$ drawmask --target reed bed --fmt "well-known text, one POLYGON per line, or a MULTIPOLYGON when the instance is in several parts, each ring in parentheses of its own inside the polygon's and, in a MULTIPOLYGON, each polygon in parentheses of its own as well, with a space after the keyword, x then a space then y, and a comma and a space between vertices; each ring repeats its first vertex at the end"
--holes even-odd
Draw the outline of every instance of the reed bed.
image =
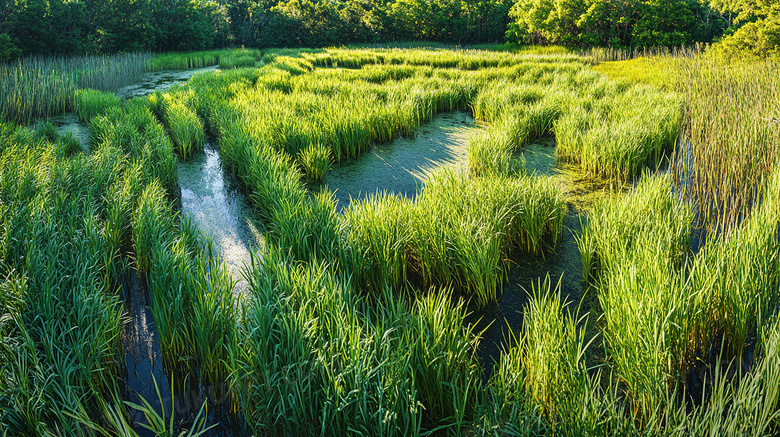
POLYGON ((348 433, 355 429, 370 434, 393 435, 420 435, 435 429, 459 432, 474 412, 479 371, 473 351, 478 339, 472 327, 465 324, 465 309, 462 303, 450 303, 446 293, 435 292, 408 302, 395 299, 389 292, 380 305, 372 308, 349 283, 323 263, 297 264, 277 249, 255 257, 249 274, 251 301, 241 324, 244 334, 232 357, 233 375, 252 431, 273 434, 315 435, 324 432, 348 433))
POLYGON ((683 122, 683 104, 681 98, 670 92, 661 92, 654 88, 630 85, 605 79, 593 72, 580 68, 571 71, 565 64, 553 70, 525 70, 519 80, 502 82, 483 88, 472 104, 475 117, 491 123, 493 127, 474 138, 470 147, 469 170, 476 175, 487 173, 511 174, 517 171, 517 163, 512 156, 526 144, 546 136, 554 136, 557 144, 557 157, 559 161, 578 163, 586 173, 597 177, 626 181, 638 176, 643 169, 657 165, 663 157, 672 154, 683 122))
POLYGON ((573 54, 517 54, 479 50, 404 49, 329 49, 324 53, 303 53, 303 57, 308 59, 314 64, 321 67, 360 68, 369 65, 403 65, 426 66, 437 68, 454 68, 464 70, 473 70, 511 66, 524 61, 531 61, 536 63, 570 61, 574 61, 579 58, 573 54))
POLYGON ((710 241, 695 257, 689 247, 695 214, 690 204, 681 202, 669 188, 670 177, 657 177, 643 181, 629 197, 604 201, 596 205, 583 226, 583 234, 579 243, 584 273, 597 288, 600 304, 604 312, 605 338, 612 361, 631 395, 635 414, 645 420, 658 409, 666 409, 667 391, 674 378, 684 376, 696 368, 697 359, 714 347, 720 350, 723 363, 736 357, 741 361, 755 337, 755 330, 778 309, 775 289, 778 282, 778 239, 777 179, 773 177, 766 201, 742 227, 728 236, 710 241))
POLYGON ((725 69, 717 57, 704 57, 678 63, 686 93, 687 107, 682 137, 672 167, 678 189, 688 201, 696 204, 698 233, 701 240, 732 232, 762 203, 768 179, 777 160, 780 141, 780 107, 778 103, 778 66, 770 61, 732 65, 725 69))
POLYGON ((344 214, 343 226, 349 250, 366 254, 361 269, 352 272, 365 280, 370 288, 379 289, 385 284, 400 288, 408 281, 417 280, 424 286, 447 285, 466 292, 481 307, 500 298, 500 291, 506 280, 507 265, 503 262, 514 249, 540 254, 546 247, 554 247, 561 234, 565 207, 559 189, 547 181, 531 178, 513 179, 496 177, 470 180, 449 170, 430 176, 423 191, 415 202, 405 201, 392 194, 378 195, 359 202, 353 202, 344 214))
POLYGON ((230 69, 250 67, 254 67, 256 63, 262 59, 262 53, 257 50, 240 49, 242 50, 233 50, 226 52, 221 52, 219 58, 219 69, 230 69))
POLYGON ((124 86, 136 83, 147 70, 147 64, 152 56, 147 53, 138 53, 107 56, 53 57, 29 57, 14 63, 7 63, 0 65, 0 118, 20 124, 31 124, 36 118, 52 116, 72 110, 74 106, 74 94, 76 90, 89 88, 101 91, 115 91, 124 86))
POLYGON ((76 155, 72 157, 60 156, 51 138, 34 136, 26 128, 4 129, 0 139, 0 163, 2 206, 2 279, 0 329, 3 333, 0 367, 4 376, 0 388, 0 431, 12 435, 39 435, 76 432, 81 429, 81 422, 73 416, 83 408, 95 412, 100 400, 118 392, 119 364, 116 357, 122 320, 116 290, 111 286, 117 260, 106 258, 109 244, 102 231, 104 207, 100 199, 122 171, 115 161, 102 160, 99 156, 76 155))
POLYGON ((259 50, 251 49, 226 49, 224 50, 218 50, 202 51, 182 53, 173 53, 157 54, 148 61, 148 66, 151 71, 173 70, 184 70, 202 68, 218 65, 222 68, 235 68, 240 66, 235 63, 235 59, 241 59, 240 63, 249 64, 250 56, 253 60, 249 66, 255 66, 254 61, 262 59, 262 54, 259 50))
POLYGON ((595 205, 583 227, 582 238, 579 243, 584 273, 598 288, 598 298, 604 313, 605 341, 617 372, 625 382, 634 400, 636 414, 643 418, 649 416, 664 400, 668 381, 677 373, 688 368, 698 349, 707 343, 707 320, 700 315, 704 300, 701 293, 695 291, 683 271, 689 246, 693 212, 673 196, 669 189, 669 179, 665 177, 645 178, 629 196, 606 200, 595 205))
MULTIPOLYGON (((201 385, 227 383, 232 408, 243 412, 246 430, 255 434, 478 435, 773 435, 779 432, 780 368, 777 285, 780 178, 773 162, 740 167, 757 187, 739 193, 740 215, 699 243, 694 237, 703 211, 699 193, 676 181, 699 181, 703 164, 725 145, 703 130, 705 112, 686 112, 678 94, 602 78, 575 55, 486 53, 477 51, 332 49, 279 51, 266 54, 261 68, 237 68, 196 76, 188 85, 123 103, 93 91, 79 92, 93 137, 91 155, 74 154, 48 122, 24 129, 0 123, 0 372, 0 434, 132 435, 118 391, 119 282, 128 268, 135 268, 147 286, 166 368, 182 370, 201 385), (682 128, 691 139, 690 151, 669 174, 643 175, 629 195, 611 195, 586 212, 578 240, 584 280, 595 295, 594 315, 583 314, 562 297, 552 278, 530 284, 523 325, 511 333, 492 375, 485 383, 477 354, 481 341, 468 310, 496 303, 507 280, 508 261, 517 251, 538 257, 556 248, 567 208, 560 188, 547 178, 526 174, 516 153, 533 140, 554 135, 560 159, 577 163, 589 174, 630 181, 671 152, 682 128), (431 175, 414 201, 384 191, 350 204, 340 216, 332 192, 315 184, 332 163, 352 160, 375 144, 410 135, 436 113, 464 109, 488 125, 471 143, 468 175, 446 170, 431 175), (176 159, 191 154, 198 140, 181 147, 188 131, 215 135, 224 166, 239 178, 267 229, 268 246, 253 255, 244 275, 250 285, 244 300, 233 295, 234 280, 193 224, 175 215, 176 159), (688 384, 703 371, 704 389, 688 384)), ((764 63, 742 76, 733 71, 709 75, 745 93, 773 83, 764 63)), ((747 137, 758 142, 775 124, 749 125, 750 109, 736 109, 747 137)), ((712 118, 715 134, 738 138, 720 116, 712 118)), ((691 88, 688 102, 707 101, 703 91, 691 88)), ((757 106, 767 118, 776 118, 768 101, 757 106)), ((152 416, 160 433, 174 431, 152 416)))
POLYGON ((170 132, 171 139, 179 156, 186 159, 198 151, 202 151, 205 140, 205 136, 203 123, 198 117, 195 111, 182 102, 178 100, 171 99, 165 103, 164 112, 165 113, 164 120, 170 132))

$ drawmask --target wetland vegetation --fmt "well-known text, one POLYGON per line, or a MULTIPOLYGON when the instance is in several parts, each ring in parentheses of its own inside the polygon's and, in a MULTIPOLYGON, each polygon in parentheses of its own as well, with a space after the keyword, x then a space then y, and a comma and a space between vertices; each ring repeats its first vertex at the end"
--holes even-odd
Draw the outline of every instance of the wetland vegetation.
POLYGON ((780 185, 777 148, 780 143, 780 76, 775 61, 725 62, 718 51, 683 50, 620 63, 602 62, 603 51, 542 50, 521 52, 427 48, 228 50, 224 51, 120 56, 109 61, 132 63, 133 78, 81 83, 82 76, 108 58, 61 64, 62 84, 52 88, 22 83, 0 106, 0 395, 0 432, 4 435, 352 435, 772 435, 780 432, 780 324, 778 320, 780 185), (187 81, 157 90, 116 94, 150 71, 198 69, 187 81), (74 135, 59 132, 49 117, 71 111, 89 133, 86 150, 74 135), (463 122, 446 131, 447 117, 463 122), (646 70, 665 74, 647 81, 646 70))

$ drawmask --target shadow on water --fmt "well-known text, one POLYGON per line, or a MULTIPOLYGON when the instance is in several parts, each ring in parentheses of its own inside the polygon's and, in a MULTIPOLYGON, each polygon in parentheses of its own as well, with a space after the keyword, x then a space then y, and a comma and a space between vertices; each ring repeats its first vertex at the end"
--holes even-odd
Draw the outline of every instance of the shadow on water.
POLYGON ((214 248, 226 265, 233 278, 238 281, 236 292, 245 291, 247 284, 241 273, 245 263, 249 261, 251 252, 263 247, 265 243, 262 224, 256 220, 250 203, 240 190, 240 185, 233 174, 223 169, 218 151, 208 142, 204 148, 204 152, 177 164, 178 179, 180 190, 180 204, 182 216, 190 218, 204 236, 212 240, 214 248))
MULTIPOLYGON (((192 428, 202 406, 207 403, 202 416, 206 418, 203 428, 218 425, 204 434, 208 436, 223 437, 242 436, 241 417, 236 415, 232 409, 234 402, 229 396, 227 384, 219 386, 200 386, 196 377, 187 376, 179 369, 169 369, 163 361, 159 345, 158 332, 149 304, 149 297, 143 280, 139 279, 136 273, 133 269, 124 279, 123 288, 123 311, 127 321, 122 328, 122 341, 126 371, 124 393, 124 400, 136 404, 142 404, 141 398, 145 399, 160 416, 164 414, 167 422, 173 410, 174 416, 174 426, 177 431, 192 428)), ((142 412, 130 409, 129 413, 133 428, 140 437, 155 437, 154 433, 143 427, 148 423, 142 412)))
POLYGON ((517 253, 512 256, 509 274, 500 299, 494 304, 473 314, 472 319, 480 321, 481 329, 490 324, 484 334, 478 354, 486 370, 485 378, 489 377, 503 349, 509 346, 508 341, 512 332, 519 337, 523 321, 523 308, 533 287, 539 287, 549 273, 553 289, 559 280, 563 301, 568 301, 570 310, 575 311, 582 301, 580 316, 591 310, 595 297, 585 293, 582 280, 582 264, 575 237, 582 232, 580 214, 585 214, 596 201, 612 192, 625 191, 629 186, 618 185, 583 174, 578 165, 557 162, 555 139, 544 138, 526 146, 515 158, 523 157, 529 174, 550 178, 562 188, 567 205, 563 233, 555 248, 540 255, 517 253))
POLYGON ((465 112, 435 114, 432 121, 419 127, 414 138, 398 138, 390 143, 381 145, 373 145, 370 151, 349 162, 335 165, 323 178, 324 185, 329 189, 335 191, 339 211, 347 207, 351 199, 363 199, 379 190, 387 190, 411 199, 415 198, 420 187, 429 174, 440 167, 449 166, 466 171, 468 160, 467 151, 470 137, 479 130, 471 116, 465 112))
MULTIPOLYGON (((149 306, 149 296, 143 283, 133 269, 125 278, 123 285, 123 305, 124 315, 129 321, 122 326, 122 343, 124 351, 126 374, 126 384, 124 397, 126 401, 141 404, 140 397, 147 400, 156 411, 161 412, 162 408, 158 398, 158 392, 155 386, 155 379, 159 390, 159 396, 170 401, 164 407, 167 412, 171 410, 170 400, 171 396, 168 380, 162 361, 156 325, 149 306)), ((140 412, 132 411, 131 416, 134 427, 141 437, 155 435, 141 427, 140 423, 147 423, 140 412)))
MULTIPOLYGON (((175 403, 175 422, 177 430, 191 428, 202 405, 207 402, 206 427, 217 424, 205 436, 244 436, 241 415, 236 413, 227 383, 216 386, 200 386, 197 374, 189 376, 187 369, 166 369, 161 357, 157 332, 148 303, 148 295, 136 278, 126 294, 125 304, 130 322, 123 331, 126 353, 128 389, 126 399, 137 404, 139 393, 161 414, 163 406, 168 414, 175 403), (160 405, 152 378, 156 379, 164 405, 160 405)), ((187 161, 176 164, 180 191, 180 213, 192 220, 204 237, 211 239, 215 249, 237 283, 235 293, 242 294, 247 285, 241 273, 252 252, 264 245, 263 226, 252 219, 253 211, 234 176, 222 168, 219 152, 208 142, 203 151, 187 161)), ((139 425, 146 422, 142 414, 136 412, 133 418, 136 431, 143 437, 153 435, 139 425)))

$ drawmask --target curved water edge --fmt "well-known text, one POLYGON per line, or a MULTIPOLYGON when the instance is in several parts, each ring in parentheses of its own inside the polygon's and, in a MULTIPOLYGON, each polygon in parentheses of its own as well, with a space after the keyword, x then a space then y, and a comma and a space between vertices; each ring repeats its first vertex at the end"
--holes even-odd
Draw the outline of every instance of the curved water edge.
POLYGON ((218 151, 208 142, 204 147, 204 151, 186 161, 180 161, 177 165, 178 180, 180 191, 180 210, 183 218, 190 218, 204 237, 211 240, 213 247, 237 283, 234 292, 244 292, 248 284, 242 274, 245 264, 249 262, 251 253, 265 247, 264 231, 262 223, 254 219, 254 214, 251 204, 241 191, 239 183, 231 173, 223 168, 218 151))
POLYGON ((447 166, 453 167, 461 171, 467 171, 468 161, 468 148, 471 136, 478 132, 480 128, 468 112, 458 112, 436 114, 431 122, 420 125, 414 138, 398 138, 387 144, 373 145, 371 150, 351 161, 335 165, 325 175, 322 182, 325 187, 335 193, 338 211, 341 211, 349 205, 351 199, 364 199, 368 196, 384 190, 414 199, 427 177, 435 170, 447 166))
MULTIPOLYGON (((597 297, 583 288, 581 259, 575 236, 582 232, 580 216, 586 215, 591 206, 601 198, 630 189, 630 184, 621 184, 593 178, 583 173, 577 164, 557 161, 555 138, 547 137, 527 145, 514 158, 518 160, 524 160, 527 172, 538 177, 548 177, 560 186, 567 205, 563 232, 555 248, 541 255, 518 253, 511 258, 508 279, 498 301, 488 307, 474 312, 471 317, 472 322, 478 325, 478 331, 484 331, 478 354, 485 369, 485 380, 489 377, 503 350, 511 346, 509 339, 520 336, 524 319, 523 310, 528 301, 532 289, 542 287, 548 274, 552 291, 559 283, 562 302, 569 302, 568 309, 573 315, 578 309, 581 317, 597 306, 597 297)), ((590 326, 596 321, 590 320, 590 326)))
POLYGON ((169 70, 146 73, 141 81, 135 84, 121 88, 115 93, 119 96, 125 99, 144 96, 159 91, 164 91, 177 84, 181 84, 185 83, 196 74, 205 72, 218 71, 217 65, 203 68, 187 70, 169 70))
MULTIPOLYGON (((125 99, 144 96, 159 91, 163 91, 177 84, 183 84, 196 74, 204 72, 217 71, 217 66, 196 69, 176 71, 170 70, 146 73, 142 81, 136 84, 120 88, 115 94, 125 99)), ((79 120, 73 112, 69 112, 47 118, 47 121, 54 125, 58 135, 64 135, 69 133, 78 140, 84 153, 89 153, 90 131, 87 125, 79 120)))
POLYGON ((69 133, 78 140, 84 153, 89 153, 90 131, 87 125, 80 122, 74 113, 67 113, 51 117, 48 120, 55 128, 58 135, 65 135, 69 133))

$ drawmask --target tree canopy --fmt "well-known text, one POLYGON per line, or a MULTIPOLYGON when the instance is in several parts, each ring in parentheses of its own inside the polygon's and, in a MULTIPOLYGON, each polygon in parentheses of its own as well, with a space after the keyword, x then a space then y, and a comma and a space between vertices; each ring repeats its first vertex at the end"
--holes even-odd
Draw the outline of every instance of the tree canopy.
POLYGON ((31 54, 73 54, 139 51, 182 51, 229 47, 319 47, 351 44, 417 40, 461 44, 500 42, 622 47, 687 45, 696 42, 713 42, 726 35, 722 48, 727 51, 750 51, 764 55, 780 52, 780 2, 776 0, 5 0, 0 3, 0 61, 31 54))

